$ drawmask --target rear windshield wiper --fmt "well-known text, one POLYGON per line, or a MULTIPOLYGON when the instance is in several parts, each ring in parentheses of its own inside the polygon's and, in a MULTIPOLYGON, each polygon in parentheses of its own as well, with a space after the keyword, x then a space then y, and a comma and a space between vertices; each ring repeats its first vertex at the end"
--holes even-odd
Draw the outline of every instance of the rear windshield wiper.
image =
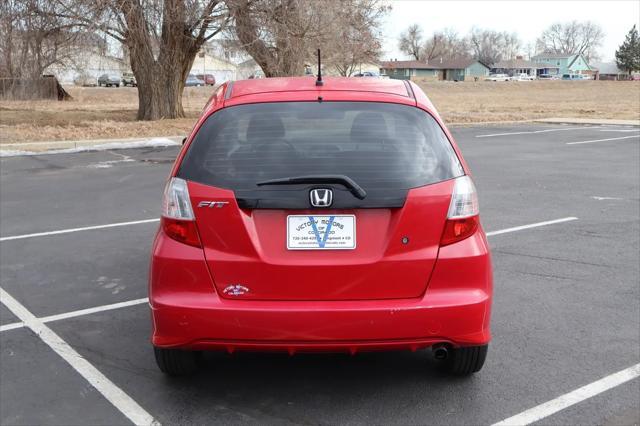
POLYGON ((362 200, 368 195, 364 189, 348 176, 335 174, 337 175, 310 175, 280 178, 262 181, 256 183, 257 186, 270 185, 310 184, 341 184, 348 188, 355 197, 362 200))

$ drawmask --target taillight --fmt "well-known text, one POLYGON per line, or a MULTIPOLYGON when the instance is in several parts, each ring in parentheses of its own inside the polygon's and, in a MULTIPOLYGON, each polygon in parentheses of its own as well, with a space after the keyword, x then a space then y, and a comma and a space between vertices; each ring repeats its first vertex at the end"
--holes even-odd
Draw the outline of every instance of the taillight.
POLYGON ((162 211, 161 226, 166 235, 175 240, 196 247, 201 247, 200 241, 190 200, 187 184, 185 180, 178 178, 172 178, 165 187, 162 205, 162 211))
POLYGON ((470 177, 466 176, 456 178, 443 234, 439 245, 444 246, 457 242, 467 238, 475 233, 479 224, 479 213, 477 193, 474 185, 470 177))

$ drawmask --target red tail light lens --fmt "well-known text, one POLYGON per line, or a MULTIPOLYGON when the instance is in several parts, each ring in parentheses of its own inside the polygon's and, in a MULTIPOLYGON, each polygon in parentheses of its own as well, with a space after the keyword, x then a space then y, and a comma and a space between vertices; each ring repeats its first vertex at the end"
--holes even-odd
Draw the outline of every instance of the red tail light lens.
POLYGON ((478 228, 479 224, 479 212, 477 194, 474 184, 469 176, 461 176, 455 180, 452 196, 443 234, 441 238, 440 246, 445 246, 462 240, 474 234, 478 228))
POLYGON ((165 217, 161 217, 161 222, 162 228, 166 235, 175 240, 188 245, 196 247, 201 247, 201 245, 195 221, 189 220, 174 219, 165 217))
POLYGON ((441 240, 440 245, 445 246, 462 240, 474 234, 478 228, 479 220, 479 215, 460 219, 448 219, 446 222, 444 231, 441 240))

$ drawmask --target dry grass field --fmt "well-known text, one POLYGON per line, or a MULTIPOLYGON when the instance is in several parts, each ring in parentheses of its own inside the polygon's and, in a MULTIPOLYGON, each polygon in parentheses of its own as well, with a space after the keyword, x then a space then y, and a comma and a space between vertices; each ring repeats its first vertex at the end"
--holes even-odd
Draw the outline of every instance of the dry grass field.
MULTIPOLYGON (((591 81, 583 82, 551 81, 519 82, 467 82, 463 83, 418 81, 447 123, 470 123, 525 120, 550 117, 585 118, 640 119, 640 82, 591 81)), ((135 88, 80 88, 71 86, 66 89, 73 96, 73 100, 64 102, 48 101, 0 101, 0 144, 20 142, 66 140, 72 140, 184 135, 188 132, 212 91, 211 87, 185 88, 183 103, 187 117, 183 119, 148 122, 136 122, 137 92, 135 88)))

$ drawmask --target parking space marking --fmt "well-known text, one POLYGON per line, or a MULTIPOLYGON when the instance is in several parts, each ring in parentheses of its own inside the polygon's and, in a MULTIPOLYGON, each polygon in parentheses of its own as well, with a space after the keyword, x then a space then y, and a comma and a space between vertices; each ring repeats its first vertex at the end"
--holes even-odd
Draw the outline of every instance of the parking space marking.
POLYGON ((8 330, 10 330, 23 327, 25 325, 22 321, 18 322, 7 324, 0 326, 0 332, 8 330))
POLYGON ((520 226, 489 232, 486 233, 487 237, 492 236, 513 232, 519 231, 527 229, 539 227, 571 221, 578 220, 578 217, 566 217, 564 218, 541 222, 520 226))
POLYGON ((149 302, 147 297, 133 300, 105 305, 63 313, 40 318, 39 319, 44 323, 86 315, 111 310, 117 309, 125 307, 133 306, 149 302))
POLYGON ((569 142, 565 144, 567 145, 574 145, 585 144, 601 142, 627 139, 636 138, 640 138, 640 134, 629 136, 628 136, 613 138, 600 139, 583 141, 573 142, 569 142))
POLYGON ((604 132, 629 132, 627 133, 636 132, 640 132, 640 129, 617 129, 613 128, 611 129, 604 128, 599 130, 599 131, 604 132))
POLYGON ((640 363, 619 372, 612 374, 552 400, 544 403, 511 417, 494 424, 493 426, 527 425, 536 422, 560 411, 613 388, 621 385, 640 376, 640 363))
POLYGON ((155 218, 153 219, 149 219, 134 221, 114 223, 102 225, 90 226, 45 232, 36 233, 19 235, 16 236, 0 237, 0 242, 14 240, 46 236, 63 234, 91 230, 110 228, 157 222, 161 219, 155 218))
POLYGON ((0 301, 45 343, 83 377, 118 410, 136 425, 160 425, 155 419, 135 401, 121 389, 112 382, 52 330, 3 289, 0 286, 0 301))
MULTIPOLYGON (((148 297, 137 299, 121 302, 89 308, 58 314, 38 318, 41 322, 46 323, 80 316, 89 315, 94 313, 117 309, 141 304, 148 303, 148 297)), ((21 321, 0 326, 0 332, 3 331, 22 327, 26 325, 21 321)))
POLYGON ((531 131, 524 131, 516 132, 500 133, 490 134, 476 135, 476 138, 481 138, 501 136, 521 135, 526 134, 533 134, 553 132, 562 131, 579 130, 586 129, 594 129, 601 128, 598 126, 586 126, 581 127, 561 128, 546 129, 531 131))

